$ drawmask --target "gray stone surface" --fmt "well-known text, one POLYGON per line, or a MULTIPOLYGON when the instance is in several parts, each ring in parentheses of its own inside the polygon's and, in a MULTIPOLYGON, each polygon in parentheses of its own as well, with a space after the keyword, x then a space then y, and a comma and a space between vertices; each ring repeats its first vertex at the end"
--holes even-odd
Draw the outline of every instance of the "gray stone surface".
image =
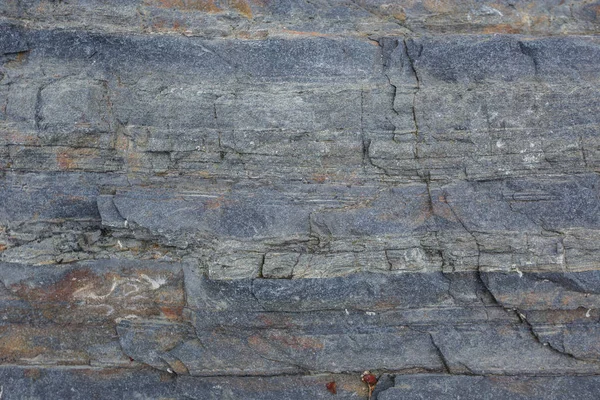
POLYGON ((597 376, 583 377, 520 378, 516 377, 489 377, 460 375, 456 376, 433 375, 429 376, 416 376, 395 376, 395 387, 382 393, 377 399, 381 400, 404 399, 484 399, 488 400, 503 399, 596 399, 599 388, 599 382, 597 376))
POLYGON ((361 372, 371 370, 379 379, 372 398, 596 399, 600 372, 599 177, 600 4, 587 1, 490 2, 169 0, 85 1, 7 0, 0 9, 0 398, 165 398, 238 399, 368 398, 361 372), (326 384, 336 381, 337 395, 326 384))

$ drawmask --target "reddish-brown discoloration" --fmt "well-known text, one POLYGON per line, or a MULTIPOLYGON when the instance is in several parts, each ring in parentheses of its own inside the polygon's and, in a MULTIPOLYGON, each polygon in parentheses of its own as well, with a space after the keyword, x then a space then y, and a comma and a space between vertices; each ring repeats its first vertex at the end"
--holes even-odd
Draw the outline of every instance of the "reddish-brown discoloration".
POLYGON ((41 374, 41 373, 40 369, 36 368, 30 368, 32 369, 27 368, 29 369, 24 369, 23 374, 24 376, 33 380, 36 380, 40 378, 41 374))
POLYGON ((327 390, 333 394, 337 394, 336 386, 336 382, 334 381, 330 382, 329 381, 326 385, 327 390))
POLYGON ((248 19, 252 19, 253 15, 252 10, 249 3, 245 0, 230 0, 229 3, 230 7, 232 8, 248 19))
POLYGON ((44 324, 39 326, 25 325, 8 325, 0 328, 0 363, 29 364, 40 364, 38 363, 65 365, 87 365, 90 361, 90 355, 86 350, 91 346, 102 346, 112 341, 112 336, 114 331, 112 327, 98 326, 72 326, 68 329, 61 325, 49 324, 44 324))
POLYGON ((3 135, 3 139, 7 144, 20 145, 39 145, 40 143, 39 138, 35 135, 33 135, 15 130, 10 130, 3 127, 4 132, 3 135))
POLYGON ((68 151, 64 151, 63 152, 59 152, 56 156, 59 169, 63 170, 67 170, 74 169, 75 165, 76 165, 73 158, 72 159, 72 154, 68 151))
POLYGON ((31 329, 26 327, 18 327, 21 329, 14 329, 14 327, 8 326, 0 327, 0 360, 4 363, 18 362, 23 357, 31 358, 47 350, 43 347, 34 345, 29 338, 31 329))
POLYGON ((323 174, 313 174, 312 177, 312 181, 319 183, 323 183, 327 181, 329 178, 327 175, 323 174))
POLYGON ((4 64, 4 67, 11 68, 17 68, 21 66, 27 59, 29 54, 29 51, 20 51, 22 52, 18 52, 14 58, 4 64))
POLYGON ((78 269, 69 272, 59 281, 46 287, 25 283, 21 283, 13 286, 12 288, 18 296, 28 301, 39 304, 43 304, 63 302, 68 302, 72 301, 73 293, 79 288, 93 281, 98 278, 88 269, 78 269))
POLYGON ((503 34, 517 34, 522 33, 522 27, 514 24, 498 24, 496 25, 492 25, 485 27, 482 31, 482 33, 487 34, 492 34, 496 33, 503 34))
POLYGON ((67 272, 57 281, 46 285, 33 281, 22 282, 11 286, 11 290, 17 294, 20 298, 30 302, 34 308, 41 310, 45 317, 54 321, 85 322, 91 320, 112 320, 130 315, 141 317, 164 317, 171 320, 181 320, 185 301, 185 295, 183 285, 183 274, 170 271, 140 270, 109 271, 99 274, 88 268, 76 268, 67 272))
POLYGON ((325 33, 313 31, 299 31, 293 30, 283 29, 280 31, 284 34, 300 36, 321 37, 325 37, 332 36, 325 33))
POLYGON ((457 4, 452 0, 424 0, 423 3, 425 9, 433 13, 449 13, 455 10, 457 4))
POLYGON ((184 308, 185 307, 182 306, 178 307, 161 307, 159 308, 164 317, 171 320, 180 320, 182 316, 182 313, 184 308))
POLYGON ((214 0, 148 0, 145 5, 154 6, 165 8, 173 8, 186 11, 201 11, 209 13, 214 13, 222 11, 222 9, 216 5, 214 0))
POLYGON ((211 210, 217 209, 221 207, 225 203, 224 196, 219 196, 218 198, 214 199, 208 200, 205 204, 206 209, 211 210))
POLYGON ((298 336, 274 332, 267 335, 268 340, 273 343, 277 343, 282 344, 286 347, 298 350, 320 350, 324 348, 324 344, 319 339, 310 337, 302 336, 298 336))
POLYGON ((85 169, 95 164, 95 161, 103 159, 99 151, 100 150, 90 148, 66 148, 60 151, 56 155, 57 165, 60 170, 66 170, 85 169))

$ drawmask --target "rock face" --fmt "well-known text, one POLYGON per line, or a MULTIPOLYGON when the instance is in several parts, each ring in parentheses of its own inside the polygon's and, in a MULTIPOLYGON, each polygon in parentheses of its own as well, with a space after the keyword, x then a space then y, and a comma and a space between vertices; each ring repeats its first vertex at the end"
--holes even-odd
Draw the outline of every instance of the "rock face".
POLYGON ((597 399, 600 392, 600 42, 600 2, 305 1, 117 0, 70 2, 8 0, 0 3, 0 399, 95 398, 299 399, 368 398, 369 392, 360 375, 368 369, 379 377, 372 399, 597 399))

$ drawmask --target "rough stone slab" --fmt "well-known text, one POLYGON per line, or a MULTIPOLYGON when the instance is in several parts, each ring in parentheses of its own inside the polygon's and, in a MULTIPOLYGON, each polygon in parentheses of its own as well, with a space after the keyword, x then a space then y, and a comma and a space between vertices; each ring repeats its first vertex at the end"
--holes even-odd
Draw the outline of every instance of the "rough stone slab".
POLYGON ((576 398, 589 400, 595 399, 600 388, 600 379, 596 376, 537 377, 530 378, 516 377, 501 377, 430 375, 395 375, 395 386, 379 394, 377 400, 451 399, 483 399, 490 400, 511 399, 526 400, 541 399, 563 400, 576 398))
POLYGON ((97 261, 48 266, 38 266, 0 263, 0 280, 3 290, 0 300, 2 319, 0 326, 0 344, 3 364, 48 365, 105 365, 132 367, 131 361, 123 352, 119 344, 118 331, 114 330, 120 320, 151 319, 176 326, 181 319, 185 301, 182 265, 162 262, 148 261, 141 266, 138 262, 103 260, 97 261))
POLYGON ((598 296, 600 289, 600 276, 597 270, 573 273, 539 273, 535 274, 495 273, 481 272, 482 278, 486 285, 497 300, 506 307, 516 308, 524 310, 552 309, 557 310, 574 310, 578 308, 589 309, 598 308, 598 296))
MULTIPOLYGON (((214 281, 199 277, 190 269, 186 276, 190 309, 188 316, 200 341, 190 340, 168 352, 168 357, 180 359, 192 375, 221 374, 247 374, 249 370, 266 372, 270 367, 279 373, 308 370, 343 371, 352 365, 342 356, 352 348, 359 352, 351 357, 357 364, 364 349, 373 357, 358 365, 367 368, 369 363, 383 369, 427 368, 432 369, 448 368, 454 372, 513 374, 593 373, 599 366, 594 362, 593 341, 576 341, 574 334, 566 335, 567 346, 544 345, 543 341, 557 342, 561 337, 547 339, 535 329, 562 329, 561 322, 550 314, 538 316, 532 326, 525 322, 525 315, 501 308, 476 273, 441 274, 423 273, 392 275, 367 274, 325 279, 257 280, 214 281), (578 355, 587 352, 589 362, 572 358, 566 348, 575 348, 578 355), (432 358, 429 364, 420 364, 428 353, 432 358), (279 362, 279 366, 265 364, 265 360, 279 362), (411 348, 419 354, 413 361, 411 348), (215 365, 215 370, 206 369, 208 364, 215 365)), ((137 338, 123 347, 135 350, 146 343, 137 338)), ((153 328, 145 334, 143 324, 137 327, 141 339, 153 334, 153 328)), ((594 320, 589 320, 582 328, 594 333, 594 320)), ((553 311, 554 304, 550 302, 544 306, 553 311)))
POLYGON ((144 363, 162 371, 172 370, 182 375, 268 375, 294 373, 359 371, 365 369, 400 370, 415 368, 456 373, 549 375, 559 373, 594 373, 598 372, 597 317, 590 308, 563 306, 561 299, 573 296, 569 282, 585 282, 591 292, 596 285, 585 272, 558 275, 504 272, 363 274, 317 279, 268 279, 210 280, 192 266, 180 263, 105 260, 53 266, 35 266, 4 263, 0 271, 4 288, 0 298, 4 316, 0 341, 4 349, 3 362, 30 365, 98 365, 134 367, 144 363), (511 299, 523 299, 523 284, 549 283, 548 276, 554 280, 552 297, 538 296, 534 307, 513 307, 511 299), (502 294, 497 294, 498 282, 504 282, 502 294), (66 331, 60 328, 65 322, 74 328, 66 331))
POLYGON ((430 84, 430 79, 451 82, 468 83, 469 81, 500 80, 513 81, 521 79, 528 79, 535 74, 558 78, 582 77, 586 79, 598 79, 596 64, 599 56, 596 38, 580 38, 574 41, 570 38, 546 38, 539 40, 522 40, 518 37, 490 38, 486 36, 456 37, 451 41, 452 45, 448 47, 448 40, 444 37, 435 37, 408 41, 408 53, 414 60, 415 69, 422 73, 418 76, 426 84, 430 84), (565 50, 559 55, 554 52, 558 45, 565 50), (493 59, 493 63, 488 62, 493 59))
POLYGON ((77 322, 93 324, 123 318, 160 317, 176 320, 180 317, 185 304, 183 288, 183 270, 181 264, 151 261, 140 263, 122 260, 100 260, 96 261, 67 264, 60 266, 34 266, 0 263, 0 279, 5 287, 20 299, 29 303, 31 307, 45 312, 50 320, 59 323, 77 322))
MULTIPOLYGON (((336 382, 337 393, 335 398, 346 399, 367 398, 367 388, 360 380, 360 374, 268 377, 196 377, 176 376, 163 372, 144 370, 127 371, 122 369, 108 369, 104 370, 85 368, 78 369, 2 367, 0 372, 3 394, 7 399, 27 397, 33 399, 45 399, 50 392, 63 399, 87 399, 91 396, 98 399, 124 399, 132 396, 147 399, 173 398, 226 399, 329 399, 333 396, 326 388, 327 383, 336 382)), ((432 374, 409 375, 394 375, 393 380, 395 386, 376 392, 378 400, 413 399, 446 399, 450 398, 473 399, 540 399, 565 400, 574 398, 588 400, 595 399, 600 386, 597 376, 533 377, 487 377, 459 375, 455 376, 432 374)), ((379 387, 385 379, 385 375, 380 378, 379 387)))
POLYGON ((407 2, 389 3, 381 0, 358 3, 322 2, 317 4, 302 0, 271 3, 246 0, 232 3, 206 0, 195 0, 187 2, 156 0, 129 0, 125 1, 109 0, 98 3, 71 3, 42 7, 36 2, 19 2, 9 1, 1 5, 0 12, 7 17, 28 20, 33 24, 43 27, 65 26, 71 29, 85 29, 134 33, 146 33, 252 39, 261 40, 267 37, 346 36, 384 35, 391 33, 431 34, 474 33, 494 34, 519 33, 542 35, 573 34, 595 34, 599 23, 595 2, 582 2, 564 3, 552 1, 501 3, 490 1, 483 1, 476 4, 466 1, 413 3, 407 2))
POLYGON ((5 399, 25 398, 36 399, 46 399, 49 393, 61 399, 125 399, 130 398, 153 399, 262 399, 329 399, 333 396, 326 388, 327 383, 336 382, 337 393, 335 398, 346 399, 366 398, 367 392, 366 385, 360 381, 360 374, 348 375, 329 374, 312 376, 250 377, 186 377, 148 369, 126 370, 122 369, 66 368, 37 368, 3 367, 0 370, 1 387, 5 399))
POLYGON ((249 75, 259 79, 277 80, 293 77, 299 78, 348 79, 350 75, 357 79, 368 79, 376 65, 377 46, 367 42, 350 39, 333 40, 329 39, 318 40, 310 39, 291 41, 276 39, 261 41, 251 41, 237 40, 225 42, 173 36, 164 36, 158 39, 154 37, 90 34, 81 31, 65 32, 49 30, 30 31, 27 40, 37 44, 32 50, 34 56, 74 61, 83 60, 93 57, 100 63, 107 65, 113 69, 133 72, 138 65, 167 72, 184 65, 188 67, 185 74, 202 73, 204 79, 233 78, 237 75, 241 78, 249 75), (309 55, 298 62, 297 53, 309 55), (159 47, 155 47, 157 39, 161 43, 159 47), (269 60, 266 65, 261 62, 269 60))
POLYGON ((563 353, 539 341, 526 324, 519 325, 494 325, 490 326, 470 325, 450 327, 444 327, 432 333, 433 339, 444 358, 450 372, 455 374, 466 373, 481 375, 525 374, 540 375, 548 375, 577 373, 592 374, 597 373, 600 366, 596 363, 583 361, 573 358, 569 354, 563 353))

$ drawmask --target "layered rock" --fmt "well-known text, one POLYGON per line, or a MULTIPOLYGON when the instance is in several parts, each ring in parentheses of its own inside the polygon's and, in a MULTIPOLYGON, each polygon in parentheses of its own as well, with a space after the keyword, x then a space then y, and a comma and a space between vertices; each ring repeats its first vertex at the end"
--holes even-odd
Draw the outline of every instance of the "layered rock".
POLYGON ((60 398, 114 398, 130 392, 146 398, 329 398, 326 383, 337 382, 339 397, 369 396, 359 374, 370 369, 380 377, 373 398, 476 398, 483 391, 491 398, 594 398, 600 373, 598 172, 600 160, 598 88, 600 55, 594 4, 518 4, 330 2, 129 2, 119 6, 112 1, 80 3, 8 2, 0 6, 0 311, 0 398, 44 397, 45 390, 61 393, 60 398))

